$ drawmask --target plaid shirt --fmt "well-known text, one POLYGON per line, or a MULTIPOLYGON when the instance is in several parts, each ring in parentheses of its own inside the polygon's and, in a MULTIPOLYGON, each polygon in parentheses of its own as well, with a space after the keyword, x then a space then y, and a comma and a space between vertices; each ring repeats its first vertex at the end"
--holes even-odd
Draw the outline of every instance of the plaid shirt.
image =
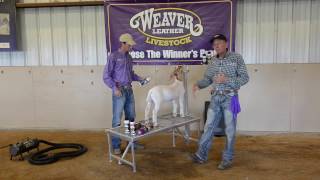
POLYGON ((200 89, 205 88, 212 84, 213 88, 216 90, 236 90, 240 89, 240 87, 244 85, 249 81, 249 77, 247 71, 244 61, 241 55, 233 52, 227 52, 227 53, 224 58, 211 57, 209 61, 209 64, 205 73, 203 79, 198 81, 197 84, 200 89), (227 79, 226 83, 221 84, 217 84, 213 82, 212 78, 216 76, 220 73, 224 73, 227 78, 227 79))

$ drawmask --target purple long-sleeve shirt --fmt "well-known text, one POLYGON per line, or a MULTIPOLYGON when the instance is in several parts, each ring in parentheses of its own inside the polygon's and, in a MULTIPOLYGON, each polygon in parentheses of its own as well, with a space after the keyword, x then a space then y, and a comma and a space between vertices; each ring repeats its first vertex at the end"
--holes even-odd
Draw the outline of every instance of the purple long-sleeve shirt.
POLYGON ((136 74, 135 74, 133 70, 132 59, 129 53, 125 53, 118 51, 111 53, 108 58, 108 61, 105 67, 103 75, 103 79, 106 85, 112 89, 113 90, 117 89, 120 86, 131 86, 132 81, 139 81, 143 79, 136 74))

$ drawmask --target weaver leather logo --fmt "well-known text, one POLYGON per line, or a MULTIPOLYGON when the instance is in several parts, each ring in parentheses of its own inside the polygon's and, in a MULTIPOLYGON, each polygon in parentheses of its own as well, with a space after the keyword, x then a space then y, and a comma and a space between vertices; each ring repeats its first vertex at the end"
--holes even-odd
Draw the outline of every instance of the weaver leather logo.
POLYGON ((191 36, 200 36, 203 32, 203 27, 199 16, 193 12, 185 9, 179 8, 160 8, 156 9, 154 8, 150 8, 134 15, 130 20, 130 27, 136 29, 146 37, 146 43, 158 46, 178 46, 191 43, 192 41, 191 36))

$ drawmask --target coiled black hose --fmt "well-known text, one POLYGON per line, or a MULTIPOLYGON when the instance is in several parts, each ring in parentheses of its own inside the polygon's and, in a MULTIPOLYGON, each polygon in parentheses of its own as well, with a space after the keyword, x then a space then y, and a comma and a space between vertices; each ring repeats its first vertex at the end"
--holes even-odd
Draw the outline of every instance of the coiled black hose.
POLYGON ((39 140, 39 143, 42 143, 53 146, 39 151, 31 156, 29 160, 30 163, 36 165, 41 165, 53 163, 57 161, 62 158, 66 158, 75 157, 84 154, 86 151, 87 153, 87 148, 84 146, 80 144, 70 143, 53 143, 43 140, 39 140), (60 152, 49 155, 47 152, 58 149, 65 149, 63 148, 77 149, 73 151, 60 152))

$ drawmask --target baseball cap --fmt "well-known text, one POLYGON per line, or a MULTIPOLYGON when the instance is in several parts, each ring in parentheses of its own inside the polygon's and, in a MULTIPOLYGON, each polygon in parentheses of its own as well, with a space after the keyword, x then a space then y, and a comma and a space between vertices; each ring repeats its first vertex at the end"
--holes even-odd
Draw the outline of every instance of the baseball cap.
POLYGON ((136 44, 132 37, 129 33, 124 33, 126 34, 121 34, 119 38, 120 43, 121 42, 124 42, 132 46, 135 45, 136 45, 136 44))
POLYGON ((227 38, 222 34, 218 34, 214 35, 210 41, 211 43, 215 42, 213 41, 218 39, 221 40, 225 40, 223 41, 227 42, 227 38))

